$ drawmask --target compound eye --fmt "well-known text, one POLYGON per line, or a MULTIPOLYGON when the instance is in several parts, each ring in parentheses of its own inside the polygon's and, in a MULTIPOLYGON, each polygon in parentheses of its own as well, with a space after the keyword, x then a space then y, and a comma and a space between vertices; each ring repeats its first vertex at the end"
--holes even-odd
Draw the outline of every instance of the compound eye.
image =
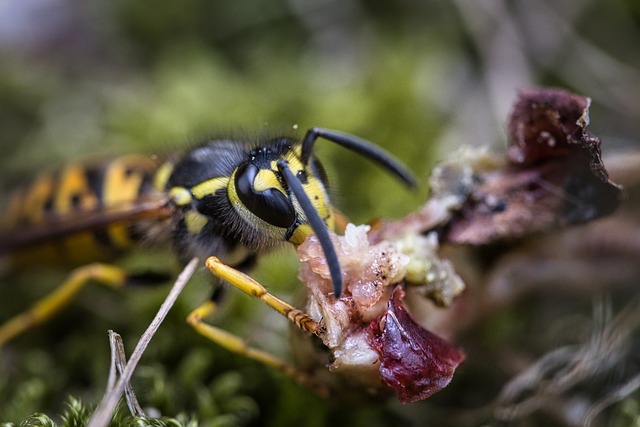
POLYGON ((282 192, 275 188, 268 188, 262 191, 256 191, 254 185, 254 181, 260 170, 258 167, 250 163, 246 163, 238 167, 235 174, 235 189, 238 196, 243 205, 255 215, 268 223, 281 228, 288 228, 293 225, 296 219, 296 212, 290 200, 282 192))

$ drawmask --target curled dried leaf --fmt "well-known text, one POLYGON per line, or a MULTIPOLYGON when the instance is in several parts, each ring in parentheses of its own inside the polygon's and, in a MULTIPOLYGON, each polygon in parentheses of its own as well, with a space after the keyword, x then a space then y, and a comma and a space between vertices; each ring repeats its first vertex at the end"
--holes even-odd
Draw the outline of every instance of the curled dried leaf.
POLYGON ((621 199, 621 188, 610 180, 601 158, 600 139, 587 131, 589 99, 559 89, 543 88, 521 92, 508 122, 509 140, 505 163, 499 168, 488 171, 478 171, 474 174, 473 185, 460 209, 452 216, 442 235, 443 240, 456 243, 484 244, 498 240, 519 237, 552 228, 589 221, 612 212, 616 209, 621 199))

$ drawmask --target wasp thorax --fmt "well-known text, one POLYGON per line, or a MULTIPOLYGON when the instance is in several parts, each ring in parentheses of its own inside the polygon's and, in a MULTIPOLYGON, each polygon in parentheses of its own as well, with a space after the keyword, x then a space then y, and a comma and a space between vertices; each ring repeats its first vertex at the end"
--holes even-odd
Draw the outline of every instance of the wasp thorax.
POLYGON ((252 163, 248 162, 239 166, 235 173, 235 190, 240 201, 248 210, 259 218, 272 225, 283 228, 288 228, 294 224, 296 220, 296 212, 294 207, 288 196, 284 192, 284 190, 273 170, 260 168, 252 163))

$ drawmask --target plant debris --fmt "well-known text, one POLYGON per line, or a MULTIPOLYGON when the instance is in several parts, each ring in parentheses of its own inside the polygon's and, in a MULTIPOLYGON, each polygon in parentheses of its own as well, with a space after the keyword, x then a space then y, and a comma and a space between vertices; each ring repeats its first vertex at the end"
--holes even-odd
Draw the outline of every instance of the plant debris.
POLYGON ((438 230, 441 243, 480 245, 518 238, 556 228, 587 222, 614 212, 622 200, 622 188, 610 180, 601 158, 601 140, 588 131, 590 99, 556 88, 539 88, 521 92, 508 121, 508 146, 504 158, 493 154, 485 148, 465 146, 434 168, 430 180, 431 194, 424 206, 419 210, 396 222, 382 223, 375 233, 377 240, 404 233, 438 230))
POLYGON ((453 243, 486 244, 503 239, 515 238, 557 227, 586 222, 613 212, 621 201, 622 192, 619 186, 610 181, 601 158, 601 140, 588 131, 590 99, 558 89, 544 88, 521 91, 508 122, 508 134, 509 142, 504 163, 497 169, 473 173, 472 184, 462 187, 466 194, 464 202, 446 225, 441 238, 445 241, 453 243))

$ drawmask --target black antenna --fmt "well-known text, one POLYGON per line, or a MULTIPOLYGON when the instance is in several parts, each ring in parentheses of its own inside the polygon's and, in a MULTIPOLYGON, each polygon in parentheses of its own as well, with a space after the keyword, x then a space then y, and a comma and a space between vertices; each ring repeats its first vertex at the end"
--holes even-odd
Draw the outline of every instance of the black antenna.
POLYGON ((304 190, 301 183, 292 172, 287 161, 282 159, 277 162, 277 167, 282 174, 289 187, 297 199, 313 230, 318 238, 327 261, 334 288, 334 294, 336 298, 340 297, 343 286, 341 269, 335 249, 330 238, 329 232, 327 227, 304 190))
POLYGON ((301 160, 303 165, 307 165, 311 156, 314 142, 320 137, 338 144, 363 156, 370 159, 390 172, 406 184, 408 187, 413 188, 417 186, 418 182, 414 175, 398 160, 389 153, 374 144, 370 142, 355 136, 341 132, 319 128, 313 128, 308 130, 303 141, 302 147, 301 160))

